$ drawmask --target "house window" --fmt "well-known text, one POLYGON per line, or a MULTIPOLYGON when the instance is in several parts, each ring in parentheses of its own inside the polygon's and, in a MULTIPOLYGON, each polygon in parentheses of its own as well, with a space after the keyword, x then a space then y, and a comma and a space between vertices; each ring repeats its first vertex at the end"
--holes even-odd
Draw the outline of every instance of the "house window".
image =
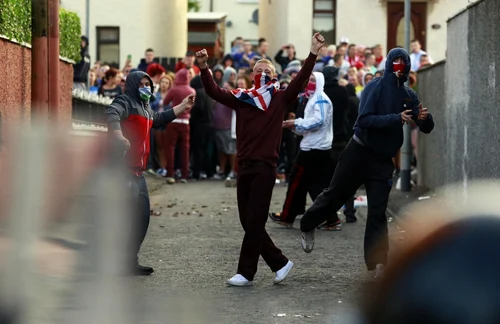
POLYGON ((120 41, 119 36, 120 36, 119 27, 96 27, 97 35, 97 60, 104 64, 119 67, 120 58, 119 45, 120 41))
POLYGON ((335 26, 336 0, 314 0, 313 5, 313 32, 320 32, 325 38, 326 44, 335 44, 335 26))

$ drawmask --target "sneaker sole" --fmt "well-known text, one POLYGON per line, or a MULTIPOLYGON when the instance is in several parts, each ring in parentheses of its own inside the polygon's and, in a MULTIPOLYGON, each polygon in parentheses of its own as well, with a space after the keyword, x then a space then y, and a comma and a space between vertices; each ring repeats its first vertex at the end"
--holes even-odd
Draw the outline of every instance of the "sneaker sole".
POLYGON ((246 283, 233 283, 228 281, 225 283, 229 286, 240 287, 253 286, 254 284, 254 282, 253 281, 246 283))
POLYGON ((273 220, 275 219, 269 217, 269 218, 273 223, 281 226, 287 228, 293 228, 293 223, 289 223, 277 220, 273 220))
POLYGON ((340 227, 319 227, 316 229, 320 230, 325 231, 340 231, 343 229, 340 227))

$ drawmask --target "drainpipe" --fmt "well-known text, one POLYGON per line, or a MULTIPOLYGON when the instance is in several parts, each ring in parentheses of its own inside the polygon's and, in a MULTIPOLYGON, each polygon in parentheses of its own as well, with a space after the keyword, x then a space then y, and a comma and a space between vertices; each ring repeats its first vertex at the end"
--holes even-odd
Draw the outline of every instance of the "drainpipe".
POLYGON ((31 81, 31 117, 32 123, 38 121, 46 119, 48 111, 48 90, 49 86, 48 77, 48 6, 48 0, 32 0, 32 49, 31 53, 32 61, 31 68, 32 72, 31 81))
MULTIPOLYGON (((411 191, 411 165, 413 154, 413 150, 411 140, 411 127, 408 123, 403 126, 404 140, 403 145, 401 151, 401 190, 405 192, 411 191)), ((410 35, 411 13, 411 0, 405 0, 405 47, 409 54, 410 51, 410 35)), ((409 81, 407 81, 407 85, 409 85, 409 81)))
POLYGON ((59 58, 60 54, 59 41, 59 0, 49 0, 49 34, 48 45, 49 49, 48 66, 48 76, 49 90, 48 88, 49 118, 52 121, 57 121, 57 117, 60 109, 60 73, 59 58))
POLYGON ((213 0, 210 0, 210 4, 209 9, 210 12, 213 12, 213 0))

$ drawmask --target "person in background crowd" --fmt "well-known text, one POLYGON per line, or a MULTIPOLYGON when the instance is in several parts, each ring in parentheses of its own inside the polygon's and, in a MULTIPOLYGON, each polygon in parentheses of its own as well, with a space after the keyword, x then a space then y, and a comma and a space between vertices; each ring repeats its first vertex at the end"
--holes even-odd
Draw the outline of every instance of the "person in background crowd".
MULTIPOLYGON (((166 165, 167 165, 166 154, 166 145, 167 135, 165 126, 160 128, 155 129, 151 137, 151 150, 152 154, 151 163, 148 168, 154 170, 159 175, 165 177, 167 176, 166 165)), ((173 79, 167 75, 163 75, 159 80, 159 86, 158 90, 155 94, 155 101, 150 104, 153 111, 161 113, 162 112, 172 108, 171 104, 164 106, 164 101, 173 84, 173 79)))
POLYGON ((420 57, 420 64, 419 69, 423 68, 424 67, 432 65, 427 54, 422 54, 420 57))
POLYGON ((356 46, 355 44, 350 44, 352 45, 349 45, 347 53, 346 60, 351 66, 354 66, 360 61, 360 57, 357 55, 356 46))
POLYGON ((252 50, 252 44, 247 39, 243 44, 243 50, 240 52, 233 55, 234 62, 238 62, 237 63, 238 68, 245 67, 250 67, 250 61, 255 55, 255 54, 252 50))
POLYGON ((120 70, 117 74, 117 80, 118 84, 120 87, 122 91, 123 94, 125 91, 126 78, 125 78, 123 73, 120 70))
MULTIPOLYGON (((266 59, 272 62, 272 58, 267 54, 269 47, 269 45, 265 38, 260 38, 258 42, 258 46, 255 54, 258 56, 258 59, 266 59)), ((257 59, 256 57, 255 62, 257 59)))
MULTIPOLYGON (((291 170, 292 172, 293 163, 297 154, 297 136, 291 129, 287 128, 283 128, 282 135, 282 145, 280 150, 280 154, 282 163, 284 163, 285 181, 289 183, 289 177, 291 170)), ((288 106, 283 120, 292 120, 296 118, 295 114, 297 107, 297 101, 295 101, 288 106)), ((283 74, 279 80, 280 84, 280 89, 285 90, 289 85, 292 80, 292 78, 286 74, 283 74)))
POLYGON ((350 42, 348 38, 346 37, 341 37, 340 40, 340 46, 346 47, 347 49, 347 45, 348 46, 350 42))
POLYGON ((213 74, 214 81, 216 82, 218 86, 222 87, 224 83, 223 79, 224 75, 224 68, 222 65, 218 64, 214 66, 212 70, 213 74))
POLYGON ((219 88, 214 82, 207 68, 208 53, 204 50, 197 53, 198 62, 202 70, 202 78, 204 86, 209 96, 235 110, 237 117, 238 173, 237 185, 238 207, 241 223, 245 233, 242 244, 237 274, 227 281, 228 285, 239 286, 251 286, 257 270, 260 254, 276 276, 272 283, 279 284, 285 279, 293 267, 293 263, 275 246, 265 229, 269 208, 276 179, 276 163, 280 141, 284 113, 287 106, 295 101, 304 84, 311 74, 317 55, 324 44, 324 37, 317 33, 312 38, 310 52, 303 67, 297 76, 284 91, 278 91, 277 86, 276 71, 274 65, 268 60, 261 60, 256 63, 253 71, 255 92, 243 90, 232 92, 219 88))
POLYGON ((377 71, 377 67, 374 65, 376 64, 375 55, 373 54, 367 54, 365 57, 365 67, 370 73, 375 74, 377 71))
POLYGON ((292 44, 288 44, 283 46, 282 47, 277 53, 275 56, 275 61, 281 66, 281 70, 284 71, 289 63, 292 61, 296 60, 296 51, 293 45, 292 44))
POLYGON ((141 59, 141 60, 137 68, 137 69, 141 71, 146 72, 149 65, 153 63, 155 58, 154 50, 150 48, 148 48, 145 52, 145 58, 141 59))
POLYGON ((384 60, 383 50, 382 45, 378 44, 373 47, 373 53, 375 56, 375 60, 377 69, 382 70, 384 69, 384 65, 382 63, 384 60))
POLYGON ((346 61, 344 59, 344 55, 343 55, 340 53, 339 53, 335 55, 333 59, 333 66, 334 66, 340 69, 340 70, 339 74, 340 78, 344 78, 348 73, 349 67, 350 69, 350 64, 346 61))
POLYGON ((126 93, 117 97, 105 111, 105 118, 108 128, 108 135, 112 143, 117 143, 116 150, 121 153, 125 151, 125 159, 128 170, 127 178, 131 195, 129 208, 133 210, 131 232, 132 240, 127 259, 129 273, 136 275, 149 275, 154 272, 154 268, 138 265, 138 255, 149 226, 151 210, 148 189, 143 173, 145 169, 149 155, 150 129, 164 126, 191 108, 195 100, 194 95, 188 96, 182 100, 180 104, 172 109, 159 113, 152 111, 149 105, 149 101, 152 96, 152 80, 145 72, 134 72, 129 75, 126 82, 126 93))
MULTIPOLYGON (((334 124, 333 128, 334 134, 331 151, 332 159, 333 172, 335 171, 341 153, 345 148, 352 135, 352 130, 354 123, 349 121, 350 113, 350 109, 349 93, 346 88, 339 85, 339 76, 340 70, 335 67, 325 67, 323 74, 325 78, 325 84, 324 91, 333 104, 334 110, 333 120, 334 124)), ((358 221, 355 215, 356 211, 354 207, 354 195, 345 202, 344 216, 347 223, 352 223, 358 221)), ((324 230, 341 230, 341 222, 335 214, 328 217, 324 224, 320 225, 317 229, 324 230)), ((356 107, 356 118, 357 116, 357 105, 356 107)))
POLYGON ((360 83, 359 85, 358 77, 354 75, 350 75, 349 74, 348 79, 349 84, 353 85, 353 86, 358 97, 359 99, 359 94, 363 91, 363 87, 360 83))
MULTIPOLYGON (((190 127, 189 122, 190 116, 190 112, 187 111, 181 115, 167 127, 166 136, 166 142, 165 146, 167 165, 167 181, 170 185, 175 183, 175 175, 174 171, 175 163, 175 154, 176 146, 179 145, 181 175, 180 183, 187 183, 189 176, 190 133, 190 127)), ((164 107, 171 103, 173 107, 177 105, 186 97, 191 94, 196 94, 195 90, 189 86, 188 79, 188 70, 184 68, 178 71, 175 78, 174 85, 167 94, 167 95, 164 101, 164 107)))
POLYGON ((111 68, 106 72, 104 77, 98 90, 98 94, 107 97, 112 98, 112 99, 122 94, 122 89, 120 85, 121 80, 119 75, 119 71, 115 68, 111 68))
POLYGON ((191 112, 190 120, 191 140, 192 162, 192 177, 197 180, 211 178, 214 176, 213 172, 214 168, 211 164, 211 154, 210 150, 211 146, 215 140, 215 133, 213 123, 213 114, 214 102, 205 92, 200 76, 198 75, 191 80, 190 85, 196 92, 196 99, 191 112))
POLYGON ((293 81, 294 77, 295 78, 299 71, 302 67, 301 62, 300 60, 292 60, 287 66, 283 72, 283 73, 289 75, 293 81))
POLYGON ((159 82, 162 77, 165 73, 166 72, 164 68, 160 64, 156 63, 153 63, 148 66, 146 73, 150 76, 153 81, 154 87, 154 92, 157 92, 159 88, 159 82))
POLYGON ((246 89, 250 89, 252 86, 252 81, 248 78, 249 77, 245 75, 243 76, 238 76, 236 86, 237 88, 246 89))
POLYGON ((360 61, 363 62, 365 61, 365 54, 366 46, 364 45, 357 45, 356 48, 356 54, 359 58, 360 61))
POLYGON ((389 246, 386 210, 392 183, 392 177, 394 166, 391 159, 403 143, 403 125, 414 120, 422 132, 430 133, 435 126, 432 117, 420 102, 417 94, 410 88, 405 85, 411 66, 409 55, 404 49, 396 48, 389 52, 384 77, 374 80, 368 85, 359 110, 359 115, 354 127, 355 135, 343 152, 329 188, 323 191, 301 218, 302 246, 306 253, 310 253, 314 246, 314 231, 318 225, 325 221, 326 217, 334 213, 364 184, 369 202, 364 244, 365 263, 369 271, 375 270, 375 278, 381 278, 386 263, 389 246))
POLYGON ((375 72, 374 76, 375 78, 380 77, 382 77, 384 75, 383 71, 379 71, 375 72))
POLYGON ((328 46, 326 52, 326 56, 323 57, 323 61, 324 61, 326 65, 333 66, 333 57, 335 56, 337 49, 337 47, 333 44, 332 44, 328 46))
POLYGON ((323 47, 317 57, 315 65, 313 69, 313 72, 321 72, 325 65, 326 67, 327 48, 325 47, 323 47))
MULTIPOLYGON (((235 169, 236 165, 236 140, 232 135, 232 127, 234 115, 233 110, 221 103, 216 102, 213 111, 213 121, 215 132, 217 150, 219 155, 219 172, 213 177, 216 179, 225 179, 228 162, 230 167, 230 171, 226 178, 234 179, 236 175, 235 169)), ((229 81, 224 83, 224 89, 230 91, 235 89, 235 85, 229 81)), ((248 89, 246 84, 244 89, 248 89)))
POLYGON ((176 65, 175 66, 175 71, 176 73, 182 69, 188 69, 193 68, 196 75, 198 75, 200 72, 199 68, 194 64, 195 60, 194 52, 192 51, 187 51, 185 56, 182 60, 178 61, 176 65))
POLYGON ((109 65, 102 65, 102 66, 95 64, 98 66, 97 71, 97 85, 100 86, 101 86, 103 80, 107 71, 111 69, 110 68, 109 65))
POLYGON ((243 38, 241 37, 236 37, 234 41, 232 42, 231 53, 233 56, 238 53, 241 53, 243 50, 243 38))
MULTIPOLYGON (((362 83, 363 89, 364 89, 369 82, 374 78, 372 73, 364 73, 362 79, 362 83)), ((361 100, 362 93, 363 95, 363 90, 357 95, 361 100)))
POLYGON ((97 74, 95 69, 91 69, 89 73, 89 92, 97 94, 99 88, 97 80, 97 74))
POLYGON ((432 64, 432 60, 425 51, 422 50, 421 47, 419 40, 415 39, 411 41, 411 52, 410 56, 411 62, 411 70, 414 71, 418 71, 421 65, 421 59, 422 55, 426 55, 430 64, 432 64))
POLYGON ((222 60, 222 64, 224 68, 231 67, 236 67, 237 65, 234 60, 232 56, 229 54, 227 54, 222 60))
POLYGON ((347 114, 346 125, 347 133, 350 139, 354 135, 354 131, 353 127, 358 117, 358 114, 360 102, 360 98, 356 95, 356 91, 354 86, 346 81, 344 80, 340 80, 346 82, 343 86, 347 89, 348 97, 349 109, 347 114))
POLYGON ((89 75, 90 65, 90 58, 88 46, 89 44, 88 38, 85 36, 81 36, 80 51, 80 61, 73 66, 74 71, 73 84, 73 88, 83 90, 87 89, 87 84, 89 75))
POLYGON ((300 150, 295 160, 291 173, 285 200, 281 213, 269 213, 269 218, 274 222, 282 226, 291 227, 299 213, 304 209, 302 197, 309 193, 310 197, 314 201, 324 188, 328 187, 329 181, 333 175, 331 156, 331 149, 333 138, 333 104, 323 90, 324 84, 324 75, 319 72, 313 72, 306 87, 306 91, 309 95, 309 100, 305 109, 304 118, 300 118, 284 121, 282 127, 293 129, 294 132, 303 136, 300 146, 300 150))
POLYGON ((250 72, 249 74, 249 69, 245 67, 240 67, 238 70, 238 77, 247 76, 249 76, 250 72))
POLYGON ((230 82, 234 85, 236 83, 237 73, 235 69, 231 67, 226 67, 224 71, 223 78, 223 83, 230 82))
POLYGON ((130 64, 126 65, 125 65, 122 71, 124 75, 125 79, 126 79, 133 69, 133 66, 130 64))

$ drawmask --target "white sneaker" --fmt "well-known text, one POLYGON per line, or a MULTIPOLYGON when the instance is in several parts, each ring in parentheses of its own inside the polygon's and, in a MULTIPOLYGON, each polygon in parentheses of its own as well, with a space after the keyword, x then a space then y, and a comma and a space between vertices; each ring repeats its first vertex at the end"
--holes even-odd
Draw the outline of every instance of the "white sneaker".
POLYGON ((313 231, 307 232, 302 232, 302 236, 301 243, 303 250, 307 253, 308 253, 312 252, 314 245, 314 229, 313 231))
POLYGON ((289 273, 292 268, 293 268, 294 264, 290 261, 288 261, 288 263, 281 269, 276 272, 276 276, 273 282, 275 283, 273 284, 278 284, 282 282, 286 277, 289 273))
POLYGON ((227 284, 233 286, 249 286, 253 285, 253 281, 250 281, 248 280, 243 276, 239 274, 237 274, 227 281, 227 284))
POLYGON ((383 277, 385 266, 382 264, 377 264, 375 270, 375 274, 374 278, 377 279, 381 279, 383 277))

